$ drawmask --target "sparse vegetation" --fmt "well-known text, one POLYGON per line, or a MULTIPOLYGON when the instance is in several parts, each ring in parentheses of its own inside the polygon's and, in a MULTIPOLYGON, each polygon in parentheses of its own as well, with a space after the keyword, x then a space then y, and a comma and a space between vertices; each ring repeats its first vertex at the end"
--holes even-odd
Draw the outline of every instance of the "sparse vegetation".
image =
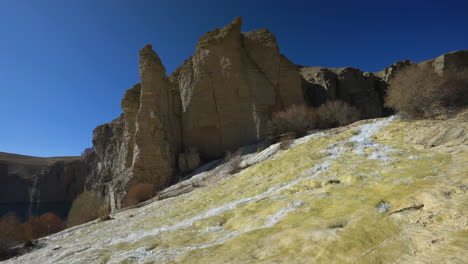
POLYGON ((344 102, 339 100, 329 101, 317 108, 316 107, 316 111, 318 116, 318 120, 317 128, 330 128, 348 125, 361 119, 362 115, 358 109, 344 102))
POLYGON ((65 222, 61 218, 54 214, 49 212, 44 214, 40 216, 30 216, 28 220, 23 224, 25 230, 30 238, 35 239, 46 236, 51 234, 56 233, 66 228, 65 222))
POLYGON ((18 218, 17 218, 15 214, 10 213, 0 218, 0 260, 8 259, 8 258, 12 257, 17 254, 17 250, 12 248, 23 243, 28 240, 26 233, 18 218))
POLYGON ((101 196, 94 192, 86 191, 77 196, 73 202, 68 217, 67 226, 70 227, 82 224, 93 220, 99 218, 99 210, 105 203, 101 196))
POLYGON ((279 142, 280 140, 280 144, 279 146, 281 150, 284 150, 289 149, 289 148, 293 142, 293 141, 296 137, 294 133, 289 133, 291 134, 286 134, 280 137, 279 142))
POLYGON ((141 202, 145 201, 155 196, 155 188, 153 184, 145 183, 139 183, 130 187, 128 191, 123 200, 123 207, 127 207, 136 205, 141 202))
POLYGON ((239 151, 233 152, 227 151, 225 155, 225 162, 227 162, 228 163, 230 167, 229 170, 229 174, 234 174, 238 172, 242 169, 241 164, 242 160, 242 156, 240 152, 239 151))
POLYGON ((279 141, 291 140, 291 137, 299 137, 305 135, 310 130, 319 128, 323 129, 347 125, 359 120, 361 117, 359 110, 342 101, 337 100, 333 101, 330 101, 316 108, 313 108, 305 106, 293 106, 284 111, 274 114, 272 119, 269 123, 268 130, 269 137, 280 137, 279 141))
POLYGON ((273 114, 272 118, 268 125, 268 133, 270 137, 275 137, 287 134, 293 134, 297 137, 305 135, 308 131, 317 127, 318 117, 316 110, 312 108, 305 106, 298 106, 294 105, 284 111, 273 114))
POLYGON ((415 65, 407 68, 396 74, 390 83, 386 100, 386 105, 399 111, 404 117, 411 118, 428 118, 447 115, 451 114, 458 108, 468 105, 468 69, 449 72, 445 72, 442 76, 438 75, 431 67, 424 67, 415 65))
POLYGON ((26 222, 22 223, 15 214, 10 213, 0 218, 0 260, 8 259, 17 255, 20 251, 18 247, 22 245, 29 246, 33 245, 33 239, 35 239, 61 231, 65 228, 65 222, 59 217, 52 213, 46 213, 40 216, 31 216, 26 222))
POLYGON ((100 207, 98 211, 98 216, 101 221, 111 220, 109 219, 111 219, 110 215, 111 211, 111 209, 109 205, 105 204, 100 207))

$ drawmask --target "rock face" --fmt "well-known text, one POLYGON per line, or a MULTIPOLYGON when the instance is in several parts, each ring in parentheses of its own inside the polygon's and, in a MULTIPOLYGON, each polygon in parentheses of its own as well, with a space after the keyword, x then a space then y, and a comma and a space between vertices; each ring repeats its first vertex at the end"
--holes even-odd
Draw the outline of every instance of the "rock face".
POLYGON ((274 35, 265 29, 241 33, 241 18, 236 18, 232 23, 224 27, 208 32, 199 39, 195 53, 167 78, 162 62, 149 44, 139 52, 140 58, 139 66, 141 82, 126 92, 122 100, 123 115, 110 123, 99 126, 94 130, 93 139, 95 153, 90 159, 93 169, 87 180, 87 189, 96 189, 105 194, 113 191, 118 206, 129 186, 137 182, 150 182, 158 189, 166 187, 177 179, 177 173, 184 173, 195 169, 202 160, 208 160, 222 156, 226 152, 258 141, 264 136, 268 121, 273 113, 295 104, 303 104, 304 100, 300 76, 296 66, 280 53, 274 35))
POLYGON ((419 64, 423 65, 427 65, 433 68, 436 73, 442 75, 448 71, 455 70, 468 67, 468 50, 462 50, 460 51, 456 51, 444 54, 434 59, 428 60, 419 64))
POLYGON ((141 79, 140 106, 136 116, 133 157, 133 173, 134 179, 138 182, 147 182, 155 184, 158 187, 164 187, 170 184, 176 168, 176 159, 180 144, 180 122, 178 115, 180 105, 178 95, 174 90, 172 85, 165 74, 165 70, 158 56, 152 49, 149 44, 139 52, 140 56, 140 75, 141 79))
POLYGON ((304 80, 303 83, 307 102, 313 106, 318 106, 328 100, 342 100, 358 108, 361 112, 364 118, 373 118, 383 116, 383 97, 385 92, 386 86, 382 79, 371 73, 367 72, 363 72, 358 69, 349 67, 343 68, 303 67, 299 70, 304 80))
POLYGON ((177 86, 181 94, 182 112, 182 141, 185 146, 196 147, 200 152, 203 158, 209 159, 221 156, 224 152, 256 142, 265 134, 266 124, 272 113, 294 104, 303 104, 303 97, 301 87, 301 80, 295 65, 280 54, 274 35, 265 30, 258 30, 241 34, 241 18, 236 18, 232 23, 222 28, 216 29, 204 35, 199 39, 195 54, 173 73, 170 77, 177 86))
POLYGON ((97 127, 93 133, 93 143, 95 150, 95 156, 90 159, 94 169, 87 179, 87 189, 96 189, 105 194, 113 191, 118 207, 129 185, 141 182, 154 184, 159 189, 166 187, 174 181, 177 164, 177 157, 180 147, 180 98, 178 92, 166 76, 164 68, 157 54, 153 51, 151 46, 147 45, 139 52, 140 58, 140 71, 141 83, 137 84, 126 92, 120 105, 125 114, 109 123, 97 127))
POLYGON ((43 158, 4 153, 0 153, 0 203, 6 204, 19 203, 54 203, 71 202, 83 189, 85 179, 88 173, 88 167, 81 157, 69 157, 43 158))
POLYGON ((414 65, 414 63, 408 60, 404 60, 395 63, 389 66, 382 71, 375 73, 375 75, 381 78, 385 83, 389 83, 391 79, 395 76, 395 74, 409 66, 414 65))

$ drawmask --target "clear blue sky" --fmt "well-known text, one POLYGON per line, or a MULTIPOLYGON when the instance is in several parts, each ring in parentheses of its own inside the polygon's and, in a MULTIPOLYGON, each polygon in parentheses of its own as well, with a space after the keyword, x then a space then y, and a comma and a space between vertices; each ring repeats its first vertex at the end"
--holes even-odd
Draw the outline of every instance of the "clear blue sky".
POLYGON ((193 53, 198 36, 212 29, 227 24, 236 16, 244 16, 244 31, 267 27, 277 36, 282 52, 296 64, 335 67, 352 66, 367 71, 379 71, 392 63, 404 59, 422 61, 453 50, 468 49, 468 1, 412 1, 373 1, 291 0, 287 1, 227 0, 170 1, 114 0, 0 0, 0 151, 39 156, 79 155, 84 148, 91 146, 92 131, 96 126, 110 121, 120 115, 120 101, 124 91, 139 81, 137 51, 146 44, 152 44, 170 73, 193 53))

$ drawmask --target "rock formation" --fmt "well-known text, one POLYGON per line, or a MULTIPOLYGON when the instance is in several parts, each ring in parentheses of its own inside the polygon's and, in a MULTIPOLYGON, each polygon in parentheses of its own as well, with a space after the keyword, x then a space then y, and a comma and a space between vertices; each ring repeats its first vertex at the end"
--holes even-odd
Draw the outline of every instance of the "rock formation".
MULTIPOLYGON (((242 146, 257 142, 265 136, 268 121, 274 112, 283 110, 292 105, 308 104, 316 107, 329 100, 342 100, 358 108, 365 119, 387 115, 392 112, 383 106, 387 85, 396 73, 412 63, 408 61, 398 62, 377 73, 364 72, 351 67, 341 68, 307 67, 295 65, 281 54, 274 35, 265 29, 241 33, 242 19, 237 17, 229 25, 210 31, 199 38, 194 54, 168 77, 162 62, 149 44, 139 51, 139 68, 141 81, 126 92, 122 100, 121 107, 124 113, 112 122, 97 127, 93 133, 94 152, 87 159, 93 168, 86 181, 86 189, 93 189, 105 194, 113 193, 118 207, 129 186, 139 182, 151 183, 159 190, 177 181, 180 176, 193 170, 203 162, 218 158, 228 151, 233 151, 242 146)), ((429 62, 438 71, 457 66, 468 64, 465 51, 446 54, 429 62)))
POLYGON ((340 68, 308 67, 301 67, 300 72, 304 80, 303 84, 306 95, 306 99, 311 106, 318 106, 328 100, 342 100, 358 108, 361 112, 364 118, 373 118, 383 116, 383 97, 385 92, 386 86, 382 79, 371 73, 361 71, 352 67, 340 68))
POLYGON ((303 97, 301 87, 301 80, 295 65, 280 54, 274 35, 265 30, 258 30, 241 34, 241 18, 236 18, 232 23, 222 28, 211 31, 201 37, 198 42, 195 54, 190 58, 169 77, 177 85, 181 94, 182 110, 182 141, 185 146, 196 147, 204 158, 209 159, 220 156, 228 150, 233 150, 241 146, 251 144, 259 140, 265 133, 266 124, 273 112, 283 109, 293 104, 303 104, 303 97))
POLYGON ((433 68, 435 72, 441 75, 447 72, 447 71, 459 69, 463 68, 468 67, 468 50, 462 50, 460 51, 456 51, 444 54, 434 59, 428 60, 419 64, 423 65, 427 65, 433 68))
POLYGON ((138 182, 150 182, 158 189, 166 187, 177 179, 177 172, 187 172, 196 168, 202 160, 208 160, 222 156, 227 151, 234 150, 242 146, 254 143, 264 137, 268 121, 273 113, 284 109, 294 104, 303 104, 304 100, 301 83, 301 79, 296 66, 280 53, 274 35, 264 29, 245 33, 241 33, 242 18, 236 18, 232 23, 224 27, 208 32, 199 39, 195 53, 168 78, 159 57, 148 44, 140 52, 140 72, 141 82, 126 92, 122 100, 123 115, 110 123, 99 126, 94 130, 93 139, 95 153, 91 159, 93 170, 87 180, 87 189, 97 189, 107 194, 111 189, 115 194, 118 204, 123 197, 128 186, 138 182))

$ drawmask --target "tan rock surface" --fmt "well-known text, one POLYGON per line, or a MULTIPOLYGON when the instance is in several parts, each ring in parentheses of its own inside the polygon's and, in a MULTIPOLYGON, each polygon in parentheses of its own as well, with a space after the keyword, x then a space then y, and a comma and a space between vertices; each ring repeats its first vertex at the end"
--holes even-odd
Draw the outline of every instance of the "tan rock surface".
POLYGON ((172 97, 172 86, 165 74, 165 69, 160 60, 158 55, 153 51, 151 46, 147 45, 139 52, 140 56, 140 76, 141 80, 140 107, 136 117, 135 142, 133 164, 134 181, 152 183, 158 188, 166 187, 172 182, 176 166, 176 160, 180 140, 177 131, 179 131, 179 121, 175 115, 178 109, 174 105, 174 101, 172 97))
POLYGON ((170 78, 178 84, 181 95, 182 109, 182 131, 183 145, 191 147, 197 147, 204 158, 212 158, 221 156, 225 151, 256 142, 264 135, 267 121, 272 113, 293 104, 302 104, 303 100, 301 84, 301 80, 296 70, 296 66, 280 54, 274 36, 266 30, 259 30, 241 34, 241 18, 236 18, 232 23, 226 26, 209 32, 202 36, 199 40, 195 54, 173 73, 170 78))

